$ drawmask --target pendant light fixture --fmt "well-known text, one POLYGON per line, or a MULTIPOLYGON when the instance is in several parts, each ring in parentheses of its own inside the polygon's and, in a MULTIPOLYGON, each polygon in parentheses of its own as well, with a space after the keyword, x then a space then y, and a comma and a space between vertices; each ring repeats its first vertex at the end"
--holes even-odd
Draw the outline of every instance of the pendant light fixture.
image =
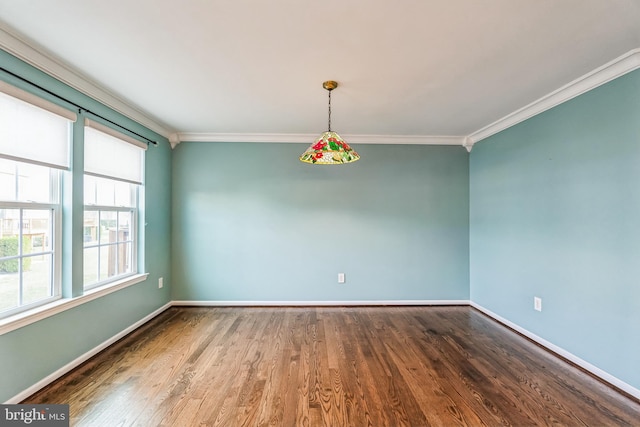
POLYGON ((322 165, 351 163, 359 160, 360 156, 335 132, 331 131, 331 91, 338 87, 338 83, 334 81, 325 81, 322 87, 329 92, 328 99, 328 130, 321 135, 300 157, 301 161, 306 163, 322 165))

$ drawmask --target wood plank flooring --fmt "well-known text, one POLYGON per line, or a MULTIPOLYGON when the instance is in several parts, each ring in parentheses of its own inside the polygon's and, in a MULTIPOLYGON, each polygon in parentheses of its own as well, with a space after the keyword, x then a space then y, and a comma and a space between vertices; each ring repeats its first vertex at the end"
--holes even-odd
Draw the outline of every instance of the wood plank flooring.
POLYGON ((222 308, 172 308, 30 398, 23 403, 70 403, 72 426, 397 426, 462 426, 535 425, 600 426, 640 425, 640 405, 469 307, 308 307, 250 308, 226 307, 222 308))

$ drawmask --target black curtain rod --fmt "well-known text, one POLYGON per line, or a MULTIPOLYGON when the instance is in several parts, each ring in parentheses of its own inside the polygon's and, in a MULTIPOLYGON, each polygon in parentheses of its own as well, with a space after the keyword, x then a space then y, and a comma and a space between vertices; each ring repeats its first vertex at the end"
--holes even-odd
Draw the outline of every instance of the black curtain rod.
POLYGON ((79 105, 33 82, 4 68, 5 67, 0 67, 0 70, 48 94, 73 106, 77 108, 79 113, 85 112, 99 118, 128 132, 141 138, 151 144, 157 145, 157 142, 146 137, 123 126, 113 121, 108 119, 103 116, 92 111, 79 105))

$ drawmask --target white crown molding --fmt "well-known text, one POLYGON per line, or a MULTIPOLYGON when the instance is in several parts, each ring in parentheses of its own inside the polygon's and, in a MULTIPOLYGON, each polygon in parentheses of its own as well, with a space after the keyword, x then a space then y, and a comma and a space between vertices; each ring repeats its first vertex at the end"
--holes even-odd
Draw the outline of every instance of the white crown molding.
POLYGON ((469 136, 465 136, 467 137, 464 137, 463 147, 470 153, 473 147, 473 143, 474 144, 469 136))
POLYGON ((179 134, 177 133, 171 133, 168 138, 171 148, 173 149, 181 142, 179 138, 179 134))
POLYGON ((183 142, 244 142, 267 143, 311 143, 319 135, 311 134, 286 134, 264 133, 252 133, 248 134, 238 133, 211 133, 181 132, 172 134, 169 138, 173 146, 183 142))
POLYGON ((116 111, 157 133, 165 137, 169 136, 171 132, 163 125, 109 92, 90 79, 65 65, 59 60, 45 53, 45 49, 37 46, 32 42, 27 42, 17 35, 10 32, 0 27, 0 48, 60 81, 116 111))
MULTIPOLYGON (((554 107, 632 71, 640 68, 640 47, 630 51, 529 104, 486 126, 466 136, 434 136, 400 135, 350 135, 344 134, 343 138, 353 144, 412 144, 435 145, 460 145, 464 147, 470 152, 474 144, 484 139, 554 107)), ((195 133, 183 132, 170 135, 170 141, 173 148, 181 142, 241 142, 290 143, 309 143, 315 139, 316 134, 242 134, 220 133, 195 133)))
MULTIPOLYGON (((315 140, 317 134, 274 134, 262 133, 248 134, 224 133, 171 132, 164 124, 158 122, 81 74, 45 52, 43 48, 25 40, 4 28, 0 28, 0 48, 66 84, 159 134, 169 139, 172 149, 182 142, 248 142, 271 143, 310 143, 315 140)), ((344 139, 353 144, 449 145, 461 145, 470 152, 474 144, 484 139, 630 72, 640 68, 640 48, 636 48, 529 104, 478 130, 466 136, 393 135, 343 135, 344 139)))
POLYGON ((556 106, 630 72, 640 68, 640 47, 630 51, 592 71, 527 105, 488 125, 468 135, 464 144, 470 152, 473 144, 556 106))
POLYGON ((342 137, 351 144, 392 144, 415 145, 455 145, 462 146, 464 142, 464 136, 440 136, 418 135, 352 135, 346 134, 342 137))
MULTIPOLYGON (((197 133, 183 132, 171 134, 169 139, 173 148, 181 142, 240 142, 263 143, 302 143, 311 144, 320 134, 288 134, 256 133, 250 134, 228 133, 197 133)), ((366 135, 344 134, 341 136, 352 145, 359 144, 392 144, 415 145, 463 145, 465 140, 464 136, 427 136, 405 135, 366 135)))

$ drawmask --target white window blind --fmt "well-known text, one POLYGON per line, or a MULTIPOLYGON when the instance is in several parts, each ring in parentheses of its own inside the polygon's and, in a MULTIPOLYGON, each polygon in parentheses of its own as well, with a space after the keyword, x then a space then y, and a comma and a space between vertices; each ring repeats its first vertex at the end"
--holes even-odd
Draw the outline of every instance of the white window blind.
POLYGON ((143 179, 144 151, 148 148, 146 144, 93 121, 85 119, 84 159, 85 173, 91 175, 115 179, 142 185, 143 179))
POLYGON ((63 169, 69 169, 70 122, 76 120, 75 114, 57 105, 3 82, 0 82, 0 157, 63 169))

